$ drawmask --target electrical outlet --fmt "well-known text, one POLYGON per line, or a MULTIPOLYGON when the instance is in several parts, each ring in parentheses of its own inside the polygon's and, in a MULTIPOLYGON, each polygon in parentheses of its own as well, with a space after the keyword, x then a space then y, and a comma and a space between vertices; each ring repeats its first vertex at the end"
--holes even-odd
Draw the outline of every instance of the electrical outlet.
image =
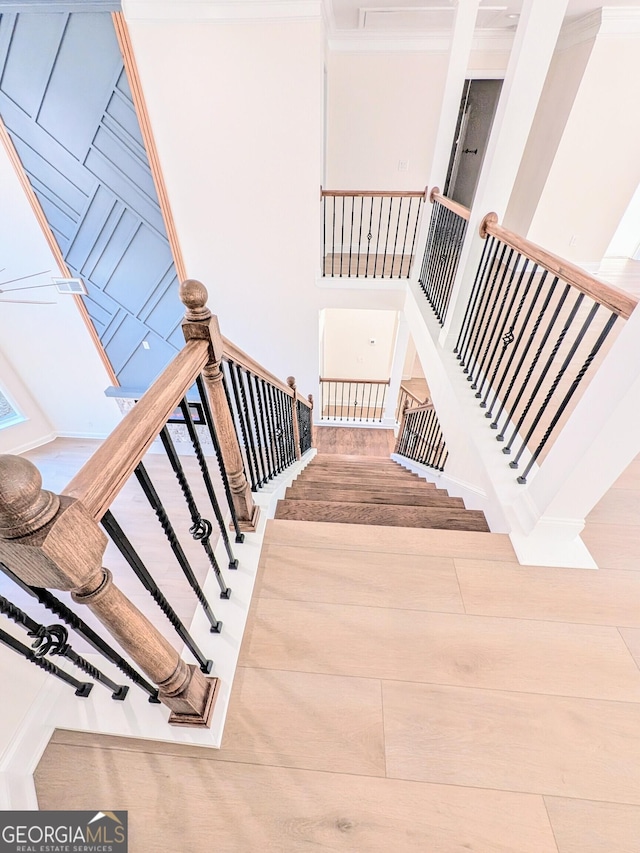
POLYGON ((145 339, 142 343, 142 347, 147 350, 151 349, 150 348, 150 345, 148 341, 146 340, 145 339))
POLYGON ((398 171, 400 172, 404 172, 408 171, 409 162, 410 161, 402 159, 398 161, 398 171))
POLYGON ((569 242, 569 246, 573 247, 574 246, 577 244, 577 234, 576 236, 575 234, 571 236, 569 242))

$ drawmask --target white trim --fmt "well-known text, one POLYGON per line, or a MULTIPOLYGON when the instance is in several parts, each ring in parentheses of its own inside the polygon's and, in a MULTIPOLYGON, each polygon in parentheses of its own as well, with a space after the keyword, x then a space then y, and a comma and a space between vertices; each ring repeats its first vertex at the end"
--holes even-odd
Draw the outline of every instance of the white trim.
POLYGON ((600 34, 605 35, 611 35, 631 37, 640 34, 640 9, 632 7, 623 7, 617 8, 611 7, 601 8, 601 19, 600 34))
MULTIPOLYGON (((325 289, 387 291, 406 291, 408 283, 410 279, 390 278, 354 277, 324 276, 318 275, 316 278, 316 286, 321 289, 325 289)), ((413 264, 416 265, 415 259, 413 264)))
POLYGON ((332 427, 357 428, 368 428, 393 430, 395 425, 395 421, 388 423, 377 421, 352 421, 324 418, 320 420, 314 420, 314 426, 321 427, 329 426, 332 427))
POLYGON ((261 21, 290 20, 301 21, 320 20, 322 16, 322 7, 321 0, 122 0, 122 5, 126 20, 228 21, 261 21))
POLYGON ((600 30, 602 19, 601 14, 603 9, 598 9, 588 14, 563 25, 560 33, 556 49, 562 51, 581 43, 589 41, 595 38, 600 30))
POLYGON ((28 451, 46 444, 56 439, 59 435, 55 432, 52 432, 45 435, 7 450, 5 452, 14 455, 19 455, 28 451))
MULTIPOLYGON (((414 35, 404 31, 390 31, 386 33, 351 30, 337 31, 333 30, 329 33, 328 42, 330 50, 337 52, 409 52, 449 53, 451 34, 446 31, 421 32, 414 35)), ((499 29, 476 30, 472 44, 472 51, 501 52, 511 52, 515 33, 499 29)))

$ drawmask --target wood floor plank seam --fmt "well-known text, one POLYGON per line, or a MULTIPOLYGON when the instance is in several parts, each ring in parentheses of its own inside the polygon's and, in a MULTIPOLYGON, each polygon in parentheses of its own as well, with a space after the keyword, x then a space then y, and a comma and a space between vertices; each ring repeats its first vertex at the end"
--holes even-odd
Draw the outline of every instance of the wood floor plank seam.
POLYGON ((547 804, 545 795, 541 795, 542 797, 543 804, 549 823, 549 825, 558 853, 561 853, 560 846, 559 846, 557 837, 554 829, 553 822, 551 818, 547 804))
MULTIPOLYGON (((284 601, 314 604, 327 605, 331 606, 337 603, 334 601, 325 601, 315 598, 314 599, 293 597, 263 593, 260 598, 275 601, 284 601)), ((416 613, 447 615, 470 615, 463 612, 452 610, 432 609, 428 609, 417 607, 399 607, 395 606, 394 610, 416 613)), ((381 610, 389 610, 388 605, 365 604, 365 605, 341 601, 339 606, 350 607, 364 607, 381 610)), ((495 618, 488 615, 486 618, 495 618)), ((475 616, 480 616, 480 614, 472 614, 475 616)), ((557 622, 553 624, 563 624, 557 622)), ((601 627, 609 627, 607 626, 598 626, 601 627)))
POLYGON ((411 684, 424 687, 445 687, 464 690, 484 691, 490 693, 504 693, 518 695, 544 697, 574 700, 584 702, 604 702, 617 705, 640 705, 640 698, 636 701, 629 699, 616 699, 570 694, 544 692, 540 691, 511 689, 500 687, 473 686, 445 681, 419 681, 412 679, 406 679, 383 677, 376 675, 361 675, 345 676, 341 674, 302 669, 290 669, 284 670, 280 667, 262 666, 251 662, 251 664, 241 664, 243 668, 280 672, 284 671, 310 675, 316 675, 359 678, 386 683, 411 684))

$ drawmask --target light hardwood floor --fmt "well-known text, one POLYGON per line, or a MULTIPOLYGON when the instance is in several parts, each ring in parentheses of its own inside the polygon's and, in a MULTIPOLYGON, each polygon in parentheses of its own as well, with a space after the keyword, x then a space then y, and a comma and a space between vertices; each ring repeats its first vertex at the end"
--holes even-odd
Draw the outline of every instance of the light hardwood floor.
POLYGON ((298 851, 333 850, 374 853, 638 853, 640 843, 640 515, 619 511, 640 501, 640 460, 635 461, 589 516, 585 537, 603 569, 596 571, 519 567, 506 536, 271 520, 221 751, 57 731, 35 774, 41 808, 129 809, 132 853, 298 851))

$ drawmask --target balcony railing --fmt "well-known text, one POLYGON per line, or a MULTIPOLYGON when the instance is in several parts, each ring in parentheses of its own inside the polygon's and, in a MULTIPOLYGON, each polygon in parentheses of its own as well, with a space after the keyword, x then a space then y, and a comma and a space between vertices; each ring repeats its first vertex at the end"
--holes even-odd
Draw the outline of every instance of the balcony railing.
POLYGON ((357 423, 379 423, 383 420, 387 391, 390 380, 364 380, 320 377, 320 393, 321 397, 320 414, 321 420, 357 423))
POLYGON ((384 278, 409 278, 413 264, 415 247, 426 190, 393 192, 325 190, 321 189, 323 216, 322 275, 335 277, 384 278))
POLYGON ((486 241, 455 350, 461 366, 498 441, 504 444, 503 453, 511 457, 510 467, 522 470, 517 482, 525 483, 534 465, 539 464, 552 444, 613 339, 612 330, 630 316, 637 303, 636 298, 593 277, 580 268, 558 257, 499 225, 495 214, 489 214, 482 222, 481 235, 486 241))
POLYGON ((458 267, 460 255, 466 232, 470 212, 466 207, 443 196, 437 187, 430 194, 432 208, 427 241, 419 278, 420 285, 440 324, 444 324, 458 267))
POLYGON ((410 407, 407 399, 403 412, 395 449, 396 453, 441 472, 443 472, 448 455, 442 429, 433 404, 429 403, 415 407, 410 407))

